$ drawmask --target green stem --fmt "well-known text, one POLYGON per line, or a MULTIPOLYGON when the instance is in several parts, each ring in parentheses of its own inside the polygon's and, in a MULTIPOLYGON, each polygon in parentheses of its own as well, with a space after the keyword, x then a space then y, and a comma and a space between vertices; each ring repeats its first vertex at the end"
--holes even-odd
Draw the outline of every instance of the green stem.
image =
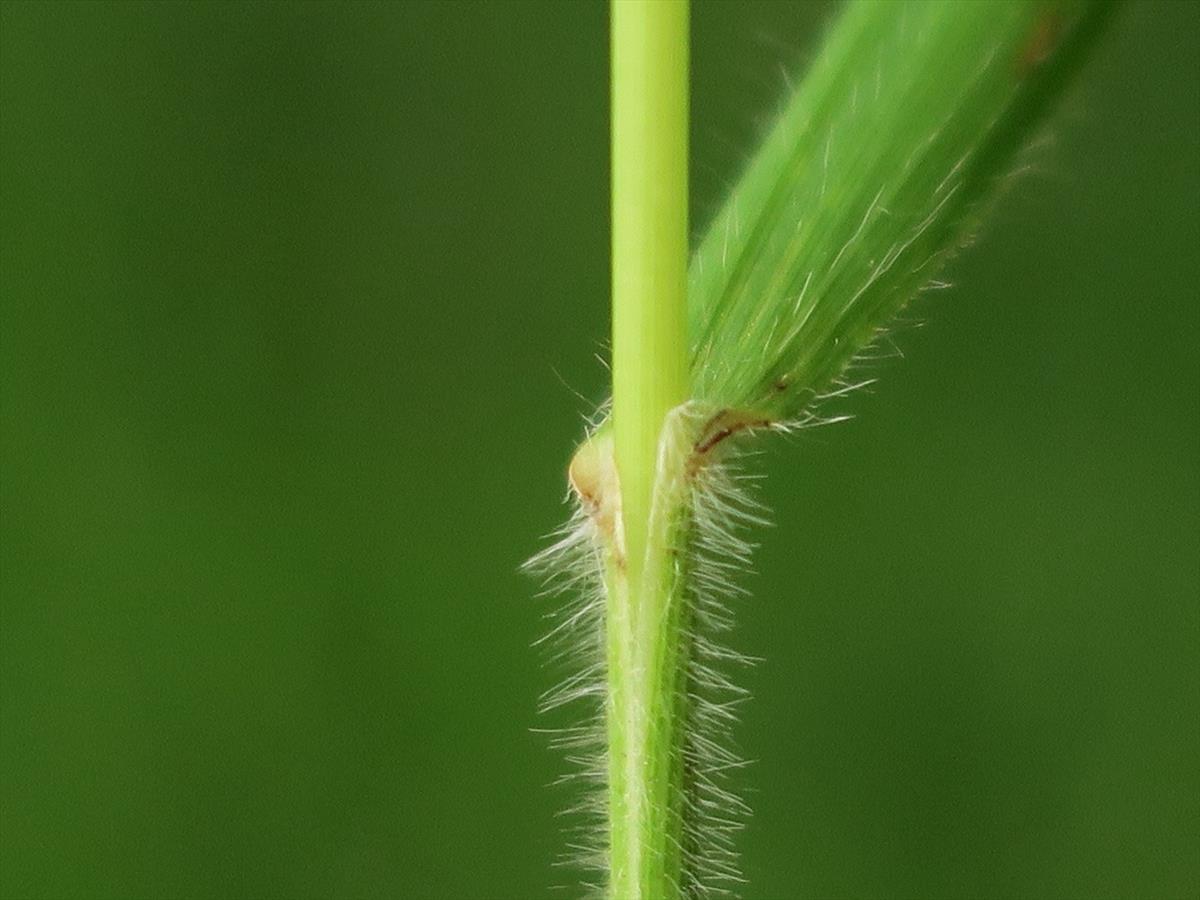
POLYGON ((614 457, 621 489, 617 551, 609 566, 607 623, 608 683, 610 894, 623 900, 677 896, 680 874, 678 780, 679 741, 678 634, 672 634, 678 580, 671 553, 679 517, 673 473, 681 470, 669 453, 659 454, 669 413, 688 399, 687 279, 688 59, 689 8, 685 0, 614 0, 612 7, 612 171, 613 423, 614 457))
POLYGON ((632 579, 636 580, 641 564, 636 551, 645 545, 659 434, 667 411, 688 399, 688 376, 686 297, 687 276, 688 54, 688 8, 685 2, 642 0, 615 0, 612 7, 612 229, 614 438, 625 513, 625 537, 632 579))

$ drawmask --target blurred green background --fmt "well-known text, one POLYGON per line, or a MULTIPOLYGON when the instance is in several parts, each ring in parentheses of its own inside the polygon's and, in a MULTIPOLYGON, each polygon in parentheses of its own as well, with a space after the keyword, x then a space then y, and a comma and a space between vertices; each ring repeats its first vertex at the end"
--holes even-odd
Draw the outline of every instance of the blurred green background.
MULTIPOLYGON (((532 648, 547 607, 516 569, 562 516, 563 470, 589 399, 603 397, 607 301, 607 14, 603 4, 0 4, 0 513, 0 896, 7 898, 551 897, 558 810, 571 794, 545 787, 563 766, 536 733, 535 697, 550 681, 532 648)), ((895 337, 908 359, 884 365, 879 386, 846 402, 856 421, 777 443, 762 463, 779 526, 766 532, 735 644, 767 660, 745 678, 755 695, 740 730, 755 817, 744 839, 747 897, 1197 897, 1200 875, 1200 4, 1133 3, 1102 44, 1027 175, 950 274, 957 288, 921 299, 895 337)), ((750 151, 789 70, 802 69, 830 6, 698 2, 694 10, 694 213, 699 229, 750 151)))

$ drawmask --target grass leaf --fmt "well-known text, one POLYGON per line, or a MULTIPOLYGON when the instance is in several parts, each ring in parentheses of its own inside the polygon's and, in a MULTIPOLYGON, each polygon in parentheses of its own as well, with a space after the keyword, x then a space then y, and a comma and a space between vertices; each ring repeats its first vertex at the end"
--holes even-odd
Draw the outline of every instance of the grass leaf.
POLYGON ((793 421, 826 392, 847 386, 834 383, 854 357, 921 287, 929 283, 976 223, 983 206, 1010 173, 1014 157, 1115 5, 1109 2, 998 0, 857 1, 848 5, 829 32, 822 51, 710 227, 693 258, 688 278, 693 397, 717 409, 738 410, 740 421, 793 421))

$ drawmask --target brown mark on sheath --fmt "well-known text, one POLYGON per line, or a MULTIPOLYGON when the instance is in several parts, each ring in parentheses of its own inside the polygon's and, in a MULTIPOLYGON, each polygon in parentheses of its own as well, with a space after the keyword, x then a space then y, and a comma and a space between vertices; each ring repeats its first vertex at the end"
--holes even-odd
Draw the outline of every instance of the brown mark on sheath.
POLYGON ((772 424, 770 420, 742 411, 726 409, 717 413, 706 423, 693 447, 692 464, 693 469, 698 466, 702 458, 727 438, 745 429, 761 427, 768 427, 772 424))
POLYGON ((1053 10, 1049 10, 1038 17, 1020 49, 1016 59, 1016 69, 1018 77, 1024 79, 1043 63, 1055 49, 1063 32, 1065 25, 1063 17, 1053 10))

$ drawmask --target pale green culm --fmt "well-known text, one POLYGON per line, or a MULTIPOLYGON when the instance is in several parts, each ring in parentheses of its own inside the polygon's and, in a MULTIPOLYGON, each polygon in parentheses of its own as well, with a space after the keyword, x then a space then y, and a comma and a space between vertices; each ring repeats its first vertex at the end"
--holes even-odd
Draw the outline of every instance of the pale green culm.
POLYGON ((733 467, 733 456, 756 432, 802 427, 837 418, 826 402, 857 387, 853 361, 882 336, 895 314, 922 289, 935 286, 943 264, 973 233, 991 199, 1019 168, 1019 158, 1115 8, 1108 0, 856 0, 845 5, 825 35, 823 46, 692 255, 687 259, 688 6, 681 0, 612 0, 613 403, 598 415, 570 470, 576 512, 557 543, 530 564, 567 597, 554 630, 555 658, 573 663, 566 680, 543 697, 543 707, 582 706, 584 721, 556 737, 593 791, 579 801, 565 861, 584 872, 572 889, 623 900, 737 895, 742 889, 735 839, 749 810, 734 792, 742 763, 731 748, 731 729, 745 696, 731 678, 743 658, 719 645, 750 549, 741 534, 759 518, 733 467))

